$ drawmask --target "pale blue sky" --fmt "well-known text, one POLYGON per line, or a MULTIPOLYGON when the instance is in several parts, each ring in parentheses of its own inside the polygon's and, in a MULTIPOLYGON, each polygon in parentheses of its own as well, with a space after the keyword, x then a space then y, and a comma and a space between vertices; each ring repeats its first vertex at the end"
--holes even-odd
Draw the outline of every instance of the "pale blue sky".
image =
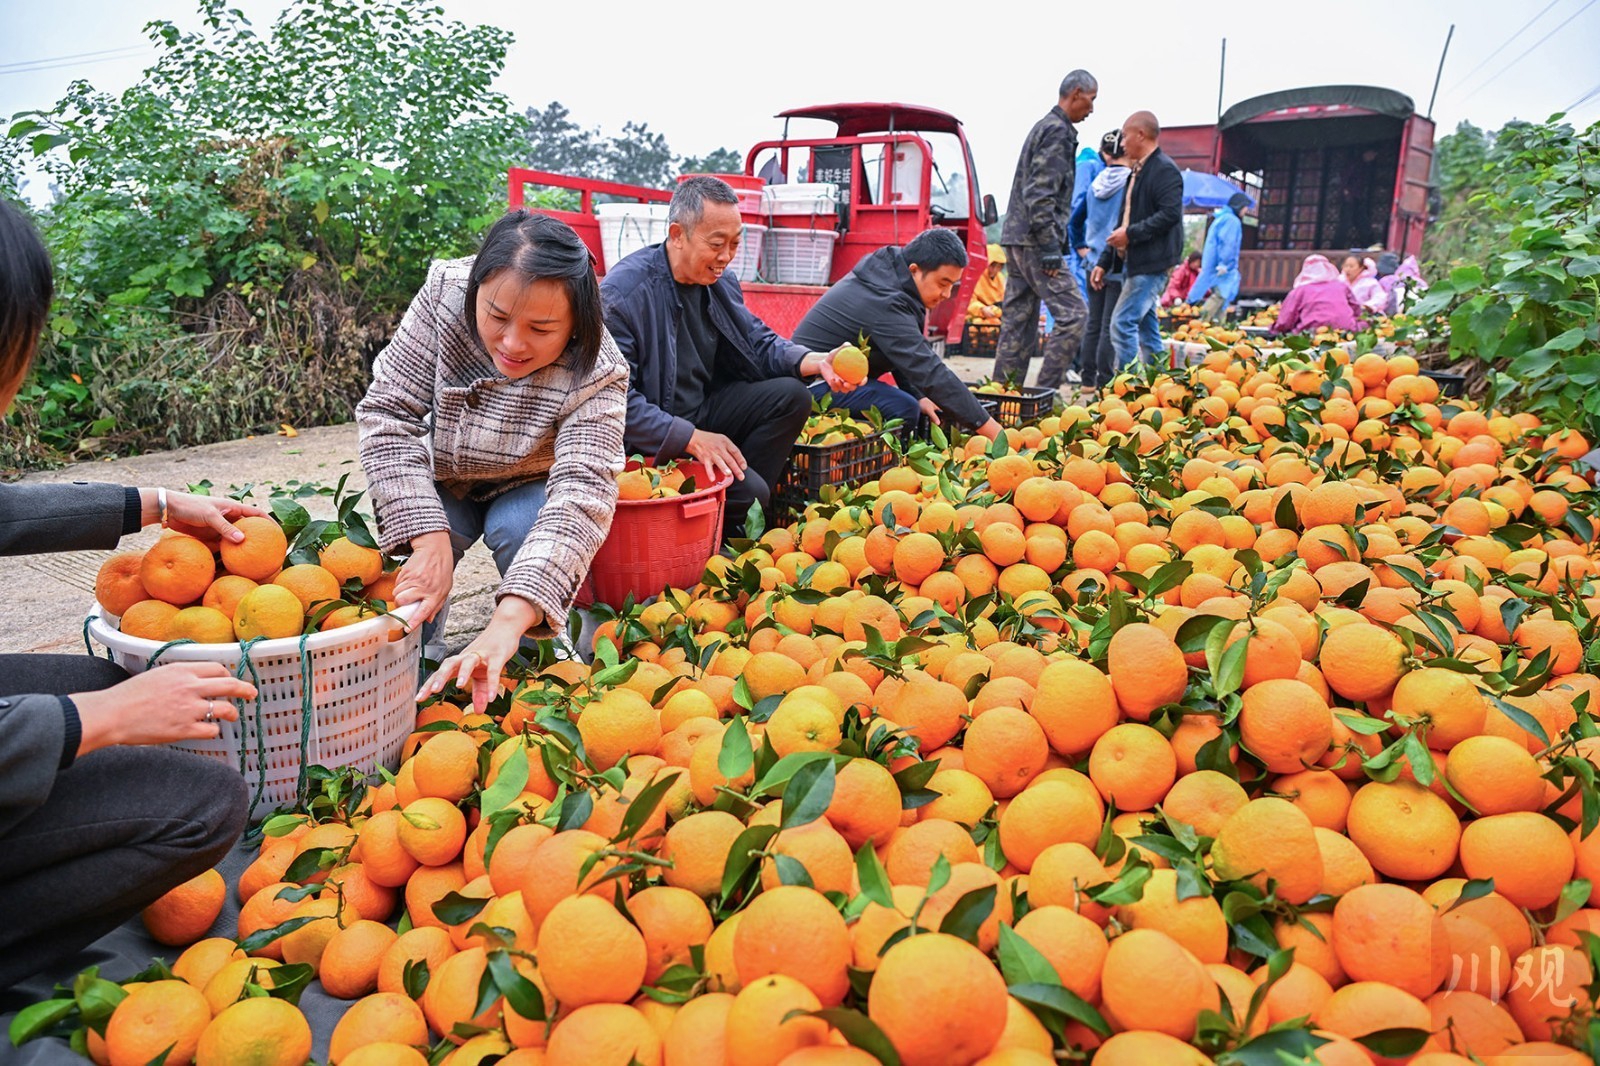
MULTIPOLYGON (((719 5, 715 22, 695 14, 695 6, 616 0, 578 7, 465 0, 441 0, 452 19, 505 26, 518 33, 499 87, 522 107, 560 99, 580 122, 614 133, 629 119, 650 124, 680 153, 702 153, 718 145, 739 149, 779 133, 774 112, 792 106, 849 99, 916 101, 949 110, 966 122, 983 187, 1004 201, 1018 144, 1033 121, 1052 104, 1059 76, 1077 65, 1093 70, 1102 85, 1097 111, 1081 128, 1086 143, 1138 108, 1151 108, 1166 125, 1210 122, 1216 115, 1219 38, 1228 37, 1226 105, 1266 91, 1302 85, 1350 82, 1387 86, 1409 94, 1425 109, 1447 27, 1457 24, 1434 115, 1442 134, 1464 118, 1492 128, 1513 117, 1538 121, 1590 94, 1571 114, 1581 125, 1600 118, 1600 5, 1594 0, 1482 0, 1263 4, 1229 22, 1194 16, 1196 2, 995 5, 972 3, 839 4, 768 0, 719 5), (1023 10, 1056 10, 1072 14, 1024 17, 1023 10)), ((53 103, 75 76, 113 92, 131 85, 154 52, 140 31, 151 17, 197 26, 196 7, 182 0, 58 0, 27 4, 5 0, 0 18, 0 117, 53 103)), ((263 31, 284 7, 282 0, 235 0, 263 31)))

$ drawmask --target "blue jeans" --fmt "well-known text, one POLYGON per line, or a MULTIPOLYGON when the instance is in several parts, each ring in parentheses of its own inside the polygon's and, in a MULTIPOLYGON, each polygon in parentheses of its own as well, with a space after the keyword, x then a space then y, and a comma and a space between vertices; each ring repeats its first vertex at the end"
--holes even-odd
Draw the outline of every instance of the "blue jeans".
MULTIPOLYGON (((453 564, 458 564, 467 550, 481 538, 492 553, 498 571, 503 577, 523 544, 546 501, 546 481, 540 480, 517 487, 486 501, 459 499, 443 485, 436 483, 435 490, 448 518, 453 564)), ((424 626, 423 637, 424 643, 433 642, 436 633, 441 632, 448 613, 448 602, 432 622, 424 626)))
POLYGON ((1111 338, 1119 367, 1127 367, 1135 361, 1148 364, 1150 357, 1163 351, 1156 308, 1166 282, 1164 274, 1138 274, 1125 278, 1121 294, 1112 315, 1111 338))
POLYGON ((848 393, 835 393, 827 389, 826 384, 820 381, 811 386, 811 391, 819 398, 824 395, 830 396, 832 408, 841 408, 857 414, 863 414, 875 406, 886 420, 899 418, 904 424, 903 429, 914 428, 921 414, 917 399, 902 389, 876 379, 869 379, 848 393))

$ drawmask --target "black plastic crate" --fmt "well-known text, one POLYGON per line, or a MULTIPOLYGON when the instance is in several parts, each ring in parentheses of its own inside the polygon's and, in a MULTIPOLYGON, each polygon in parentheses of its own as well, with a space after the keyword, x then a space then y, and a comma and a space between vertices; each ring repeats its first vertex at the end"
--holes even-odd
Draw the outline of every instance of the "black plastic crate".
POLYGON ((1045 417, 1052 413, 1057 390, 1041 386, 1023 386, 1015 393, 985 393, 972 389, 973 395, 981 401, 988 400, 998 401, 998 409, 992 413, 1003 426, 1018 427, 1045 417))
POLYGON ((870 435, 830 445, 796 444, 772 494, 772 509, 775 515, 801 512, 807 504, 819 500, 822 488, 826 486, 840 487, 857 485, 875 479, 894 465, 894 455, 887 443, 886 432, 881 430, 870 435))
POLYGON ((1465 394, 1467 380, 1465 375, 1439 371, 1423 370, 1420 375, 1433 380, 1438 383, 1441 395, 1447 397, 1459 397, 1465 394))
MULTIPOLYGON (((932 424, 927 414, 919 415, 912 434, 915 439, 927 440, 931 437, 932 424)), ((999 420, 999 402, 997 398, 987 395, 977 395, 981 407, 992 418, 999 420)))
POLYGON ((991 356, 995 354, 1001 327, 997 324, 978 323, 969 321, 964 326, 961 345, 961 354, 965 356, 991 356))

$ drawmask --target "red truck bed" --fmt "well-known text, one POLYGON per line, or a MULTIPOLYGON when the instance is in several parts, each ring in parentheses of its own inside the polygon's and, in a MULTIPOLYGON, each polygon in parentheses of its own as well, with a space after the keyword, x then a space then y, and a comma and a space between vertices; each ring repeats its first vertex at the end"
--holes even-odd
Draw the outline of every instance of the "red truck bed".
POLYGON ((1403 256, 1419 253, 1427 219, 1433 136, 1433 122, 1415 113, 1412 99, 1392 90, 1365 86, 1323 86, 1282 91, 1246 100, 1229 109, 1216 125, 1173 128, 1163 131, 1163 147, 1179 166, 1221 174, 1243 182, 1258 197, 1256 224, 1245 226, 1241 292, 1250 296, 1286 292, 1305 257, 1318 251, 1333 258, 1376 243, 1403 256))

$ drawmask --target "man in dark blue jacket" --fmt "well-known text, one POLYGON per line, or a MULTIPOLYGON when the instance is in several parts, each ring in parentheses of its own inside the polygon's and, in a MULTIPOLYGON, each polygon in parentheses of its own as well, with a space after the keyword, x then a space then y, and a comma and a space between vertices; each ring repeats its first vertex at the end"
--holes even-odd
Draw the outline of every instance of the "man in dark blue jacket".
POLYGON ((794 334, 794 342, 815 349, 834 350, 865 336, 869 353, 867 381, 848 394, 833 393, 833 405, 859 412, 875 407, 887 418, 898 418, 912 426, 923 413, 937 424, 946 416, 994 440, 1000 428, 961 381, 934 352, 925 335, 927 312, 955 294, 968 260, 961 238, 952 230, 936 227, 913 238, 904 248, 883 247, 862 260, 848 276, 831 286, 801 321, 794 334), (878 380, 882 374, 893 371, 895 386, 878 380))
POLYGON ((832 389, 850 389, 832 371, 830 354, 813 353, 780 337, 747 310, 738 281, 726 269, 738 250, 742 229, 735 191, 719 178, 696 177, 680 183, 670 204, 668 240, 633 253, 608 272, 601 285, 607 327, 631 367, 624 446, 628 452, 663 462, 688 456, 736 478, 728 493, 725 532, 740 532, 752 500, 765 505, 810 412, 811 397, 802 378, 822 375, 832 389))

